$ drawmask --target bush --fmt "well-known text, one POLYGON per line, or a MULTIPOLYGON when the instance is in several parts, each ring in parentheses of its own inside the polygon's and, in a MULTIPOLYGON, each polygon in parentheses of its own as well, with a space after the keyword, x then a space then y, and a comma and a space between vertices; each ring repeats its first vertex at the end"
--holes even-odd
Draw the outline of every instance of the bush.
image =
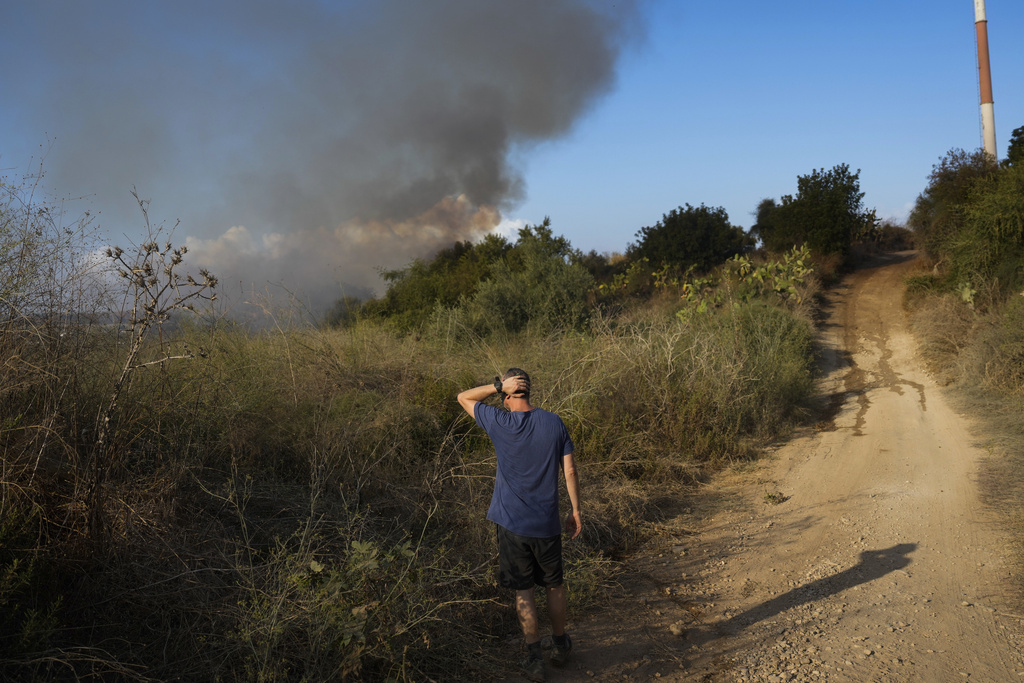
POLYGON ((952 149, 932 168, 926 189, 919 195, 908 218, 908 226, 914 230, 921 246, 935 259, 944 259, 947 254, 947 242, 960 230, 961 220, 958 208, 966 202, 975 183, 995 171, 995 166, 983 149, 970 153, 960 149, 952 149))
POLYGON ((463 321, 478 334, 521 331, 529 325, 542 332, 560 328, 575 329, 581 327, 589 316, 588 294, 594 287, 594 278, 582 263, 583 257, 575 251, 564 237, 554 236, 547 218, 543 224, 521 228, 516 243, 511 245, 501 237, 491 234, 478 244, 463 242, 441 252, 429 262, 416 261, 404 269, 383 273, 390 286, 383 298, 366 301, 361 310, 362 316, 383 321, 401 331, 420 329, 440 312, 463 308, 463 321))
POLYGON ((873 211, 865 211, 861 203, 864 195, 859 186, 859 171, 851 173, 847 164, 840 164, 827 171, 823 169, 813 171, 810 175, 797 177, 797 196, 785 195, 778 204, 771 199, 762 201, 757 210, 757 223, 753 229, 770 252, 783 252, 795 246, 806 245, 819 255, 836 254, 845 257, 854 238, 875 221, 873 211))
POLYGON ((734 256, 752 248, 754 242, 740 227, 731 225, 725 210, 721 207, 711 208, 702 204, 697 208, 688 204, 663 215, 662 220, 650 227, 643 227, 636 233, 637 243, 629 245, 628 256, 634 260, 646 259, 653 264, 664 264, 681 272, 692 267, 700 271, 707 271, 734 256))
POLYGON ((936 262, 932 275, 918 275, 908 281, 907 302, 912 311, 912 324, 930 364, 946 384, 956 384, 957 390, 951 397, 960 410, 973 415, 990 456, 984 459, 979 478, 986 498, 996 507, 1019 520, 1024 507, 1024 429, 1020 417, 1024 404, 1024 186, 1021 165, 1014 160, 999 167, 981 150, 971 154, 954 149, 934 167, 926 189, 919 198, 909 221, 936 262))
POLYGON ((878 228, 873 240, 883 251, 901 251, 910 250, 916 248, 916 241, 914 233, 908 228, 901 225, 897 225, 888 221, 884 221, 878 228))
POLYGON ((382 272, 384 280, 389 283, 385 295, 380 299, 372 299, 366 302, 361 312, 367 316, 386 320, 400 330, 407 331, 418 327, 428 320, 435 308, 456 306, 463 299, 472 297, 481 283, 488 278, 501 259, 512 247, 503 237, 491 234, 475 245, 467 241, 459 242, 435 255, 430 261, 417 260, 405 268, 382 272))
POLYGON ((482 284, 468 308, 476 321, 476 326, 485 333, 504 332, 517 332, 530 328, 541 334, 560 329, 580 329, 589 316, 587 294, 595 284, 589 273, 580 266, 537 255, 531 255, 526 258, 523 271, 509 273, 506 277, 492 279, 482 284))
POLYGON ((1006 157, 1004 161, 1005 165, 1010 167, 1024 165, 1024 125, 1013 130, 1008 145, 1006 157))
POLYGON ((972 283, 975 287, 995 280, 1010 292, 1019 291, 1024 285, 1024 166, 1015 166, 992 173, 974 182, 966 200, 958 209, 961 225, 960 229, 947 235, 940 248, 950 257, 949 271, 952 280, 958 283, 972 283))

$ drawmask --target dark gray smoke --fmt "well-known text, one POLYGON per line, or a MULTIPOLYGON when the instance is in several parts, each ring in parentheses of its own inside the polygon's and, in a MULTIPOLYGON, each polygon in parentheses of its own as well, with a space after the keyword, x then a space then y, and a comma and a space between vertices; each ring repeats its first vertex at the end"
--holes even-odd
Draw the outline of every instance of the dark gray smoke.
POLYGON ((62 192, 90 194, 110 232, 132 234, 140 222, 128 192, 133 185, 152 200, 151 216, 182 219, 177 238, 187 235, 195 258, 228 282, 280 282, 305 291, 318 306, 340 295, 339 283, 375 285, 375 266, 397 267, 446 245, 490 230, 524 193, 523 180, 512 159, 529 145, 565 134, 595 100, 612 86, 619 50, 636 34, 637 10, 631 3, 573 0, 369 0, 353 2, 287 2, 264 0, 145 2, 21 2, 7 9, 0 35, 3 63, 29 65, 0 76, 7 106, 16 106, 21 136, 54 141, 45 164, 51 184, 62 192))

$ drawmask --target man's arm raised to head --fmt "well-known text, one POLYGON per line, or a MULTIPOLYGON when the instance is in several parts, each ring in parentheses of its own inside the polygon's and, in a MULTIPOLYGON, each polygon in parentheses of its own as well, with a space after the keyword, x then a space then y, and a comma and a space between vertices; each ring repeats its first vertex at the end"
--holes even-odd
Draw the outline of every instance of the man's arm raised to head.
POLYGON ((571 503, 572 509, 566 519, 566 532, 570 535, 570 539, 574 539, 580 534, 582 527, 578 474, 575 464, 574 455, 570 453, 562 457, 562 463, 568 495, 571 503))
MULTIPOLYGON (((466 390, 458 394, 457 399, 460 404, 463 408, 471 417, 475 419, 475 405, 498 392, 492 384, 480 386, 466 390)), ((511 377, 502 381, 502 391, 507 394, 512 394, 528 390, 529 385, 522 377, 511 377)))

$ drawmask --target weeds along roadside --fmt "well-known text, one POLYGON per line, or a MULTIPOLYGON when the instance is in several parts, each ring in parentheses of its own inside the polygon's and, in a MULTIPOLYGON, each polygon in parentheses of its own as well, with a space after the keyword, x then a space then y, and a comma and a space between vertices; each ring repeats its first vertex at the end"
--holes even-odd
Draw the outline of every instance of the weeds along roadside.
POLYGON ((495 464, 490 443, 453 400, 459 390, 485 382, 512 364, 531 368, 537 404, 562 414, 576 442, 585 496, 587 527, 582 541, 570 547, 570 588, 574 609, 587 609, 614 578, 614 559, 635 550, 659 516, 658 500, 701 478, 707 467, 745 456, 786 427, 810 387, 810 327, 805 319, 727 281, 711 307, 697 311, 672 290, 653 303, 595 320, 587 331, 478 336, 456 310, 440 311, 417 338, 365 323, 344 331, 295 326, 255 332, 227 323, 179 318, 142 342, 110 417, 109 466, 99 483, 93 477, 96 415, 104 415, 129 353, 109 324, 76 325, 73 353, 46 346, 66 337, 46 336, 11 308, 2 343, 19 350, 7 366, 4 398, 0 599, 6 608, 0 667, 11 678, 93 675, 131 679, 264 680, 299 678, 419 679, 457 670, 468 680, 505 668, 488 643, 517 631, 505 597, 494 585, 493 527, 484 521, 495 464), (101 503, 103 544, 97 546, 89 506, 101 503), (94 482, 105 495, 89 497, 94 482))
MULTIPOLYGON (((931 371, 955 406, 971 418, 978 441, 987 454, 979 478, 985 500, 995 510, 1009 516, 1016 530, 1017 564, 1024 567, 1024 421, 1020 418, 1024 412, 1024 292, 1002 296, 985 286, 965 290, 933 271, 934 262, 922 260, 920 272, 908 278, 905 305, 909 312, 912 328, 931 371)), ((1024 583, 1017 586, 1024 592, 1024 583)))

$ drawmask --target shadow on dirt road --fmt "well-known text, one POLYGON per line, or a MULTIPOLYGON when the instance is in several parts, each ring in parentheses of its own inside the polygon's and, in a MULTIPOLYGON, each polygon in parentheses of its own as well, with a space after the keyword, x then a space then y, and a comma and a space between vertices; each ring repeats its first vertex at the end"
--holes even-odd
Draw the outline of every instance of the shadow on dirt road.
POLYGON ((806 603, 837 595, 853 587, 871 582, 897 570, 907 567, 913 561, 907 556, 918 548, 916 543, 902 543, 880 550, 868 550, 861 552, 859 562, 845 570, 800 586, 716 624, 711 624, 705 629, 695 629, 688 634, 688 641, 694 645, 700 645, 723 636, 734 635, 748 626, 776 616, 782 612, 806 603))

